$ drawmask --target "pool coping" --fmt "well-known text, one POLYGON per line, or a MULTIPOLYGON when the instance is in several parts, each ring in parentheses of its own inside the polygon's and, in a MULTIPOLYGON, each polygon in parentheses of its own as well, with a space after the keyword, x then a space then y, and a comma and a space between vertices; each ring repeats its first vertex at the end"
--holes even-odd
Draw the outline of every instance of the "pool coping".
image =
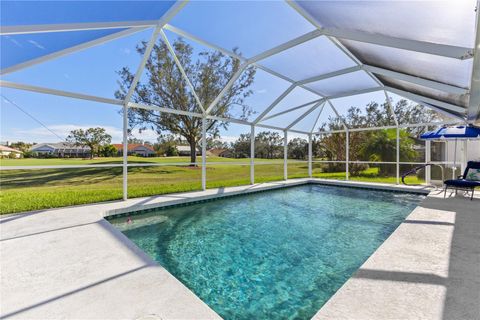
MULTIPOLYGON (((84 244, 90 251, 87 256, 93 253, 106 255, 117 264, 135 264, 138 259, 148 264, 148 277, 167 282, 168 286, 152 286, 150 281, 141 288, 132 280, 112 280, 109 286, 127 288, 132 292, 131 300, 144 310, 164 318, 190 318, 194 319, 217 318, 219 316, 193 293, 163 268, 147 256, 127 238, 112 226, 105 218, 116 214, 177 204, 211 200, 231 196, 246 194, 311 183, 339 186, 425 194, 431 193, 426 198, 436 201, 438 197, 432 197, 432 191, 422 186, 404 186, 353 181, 346 181, 305 178, 235 187, 222 188, 141 198, 48 210, 11 215, 3 215, 0 219, 2 229, 0 246, 6 258, 1 261, 2 268, 8 275, 7 287, 2 274, 2 296, 7 297, 0 309, 2 314, 6 314, 5 305, 9 310, 21 307, 23 302, 35 305, 36 299, 19 291, 18 285, 27 282, 29 288, 46 291, 48 297, 50 287, 63 284, 52 280, 52 271, 56 274, 75 271, 64 265, 55 270, 43 270, 42 265, 49 259, 51 264, 59 264, 58 257, 49 258, 32 249, 42 245, 54 248, 63 241, 65 231, 73 239, 88 231, 94 239, 84 244), (147 292, 158 297, 154 306, 143 298, 147 292), (18 267, 25 253, 31 258, 30 265, 18 267), (104 247, 108 242, 114 242, 114 251, 106 251, 104 247), (47 281, 46 287, 38 288, 38 282, 47 281), (102 230, 92 230, 100 225, 102 230), (99 240, 102 245, 98 246, 99 240)), ((89 304, 89 311, 95 314, 108 314, 110 318, 135 318, 139 316, 124 306, 123 295, 119 295, 117 300, 112 300, 108 294, 116 291, 111 288, 105 293, 97 287, 95 290, 88 288, 93 301, 99 300, 96 290, 100 290, 101 302, 89 304)), ((59 312, 61 301, 57 301, 49 307, 29 309, 27 313, 32 318, 44 318, 47 314, 52 318, 58 317, 85 318, 85 313, 79 313, 78 304, 84 306, 84 300, 77 299, 67 305, 59 312)), ((104 261, 94 261, 92 268, 84 276, 88 284, 93 280, 98 269, 105 269, 104 261)), ((345 290, 345 285, 318 311, 322 313, 326 305, 331 305, 331 300, 345 290)), ((77 258, 67 252, 64 257, 66 261, 77 258)), ((398 229, 371 255, 373 256, 398 230, 398 229)), ((377 309, 382 310, 385 306, 377 304, 377 309)), ((335 314, 329 314, 328 318, 336 319, 335 314)), ((344 314, 338 317, 342 319, 349 318, 344 314)), ((73 242, 71 250, 77 250, 73 242)), ((104 271, 109 274, 110 265, 104 271)), ((350 317, 355 317, 355 312, 350 317)))

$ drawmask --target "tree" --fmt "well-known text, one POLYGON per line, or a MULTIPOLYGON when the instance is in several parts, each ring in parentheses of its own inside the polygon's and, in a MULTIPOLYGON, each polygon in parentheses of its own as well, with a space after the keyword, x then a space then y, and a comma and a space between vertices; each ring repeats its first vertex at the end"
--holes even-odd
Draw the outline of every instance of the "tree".
MULTIPOLYGON (((352 106, 348 109, 346 115, 339 117, 330 118, 325 122, 319 125, 320 129, 324 131, 337 130, 343 129, 343 122, 345 122, 349 128, 362 128, 375 126, 377 127, 386 126, 394 124, 393 116, 390 111, 387 101, 379 105, 377 102, 371 102, 362 107, 352 106)), ((400 124, 401 123, 426 123, 441 119, 441 117, 438 113, 414 103, 410 103, 404 99, 400 99, 393 107, 394 112, 400 124)), ((413 133, 417 133, 413 127, 409 132, 413 133)))
POLYGON ((178 151, 176 146, 181 143, 180 139, 177 137, 171 134, 166 134, 164 135, 160 135, 157 139, 157 144, 156 142, 153 146, 153 150, 157 153, 157 155, 165 156, 169 157, 178 156, 178 151))
MULTIPOLYGON (((146 77, 146 82, 139 82, 132 97, 133 102, 165 108, 200 113, 195 98, 163 41, 159 41, 154 47, 145 67, 146 77)), ((193 56, 193 47, 180 38, 173 43, 173 48, 191 83, 202 105, 207 108, 218 95, 235 73, 239 70, 240 61, 218 52, 205 51, 200 53, 197 60, 193 56)), ((166 132, 181 136, 187 140, 191 150, 191 162, 196 163, 196 148, 201 138, 202 118, 135 108, 130 108, 128 115, 130 128, 140 127, 140 130, 151 128, 160 134, 166 132)), ((253 93, 248 88, 253 82, 255 71, 254 67, 249 67, 242 74, 213 109, 211 115, 227 118, 231 116, 231 107, 235 105, 241 112, 240 118, 246 118, 251 113, 251 109, 244 104, 244 99, 253 93)), ((115 92, 115 97, 124 100, 134 76, 127 66, 118 72, 120 79, 120 88, 115 92)), ((210 119, 207 123, 207 132, 212 135, 218 135, 219 129, 228 127, 228 123, 210 119)), ((144 54, 148 43, 144 42, 136 48, 140 55, 144 54)), ((233 50, 238 53, 237 49, 233 50)))
MULTIPOLYGON (((349 133, 349 161, 356 161, 396 161, 396 130, 383 132, 379 131, 358 131, 349 133), (380 158, 387 159, 388 156, 391 160, 377 160, 380 158), (393 141, 389 140, 393 134, 393 141)), ((344 123, 350 128, 356 128, 393 125, 394 121, 386 100, 382 105, 372 101, 362 108, 352 106, 348 109, 346 116, 330 118, 319 126, 324 131, 344 130, 344 123)), ((411 103, 403 99, 397 102, 393 108, 399 123, 413 123, 430 122, 439 119, 440 115, 431 110, 411 103)), ((345 133, 337 133, 322 136, 317 142, 318 154, 327 160, 346 161, 345 133)), ((425 128, 408 128, 401 131, 401 155, 410 159, 417 154, 413 148, 414 142, 410 136, 417 136, 425 128)), ((350 163, 349 168, 350 174, 355 175, 369 167, 365 164, 350 163)), ((326 166, 328 171, 344 171, 344 164, 330 163, 326 166)), ((386 175, 390 173, 392 165, 381 165, 379 174, 386 175)))
POLYGON ((99 154, 100 147, 110 144, 112 137, 108 134, 107 134, 105 129, 100 127, 94 128, 89 128, 85 130, 82 129, 72 130, 65 141, 72 143, 76 146, 89 147, 91 152, 90 153, 90 157, 93 158, 94 156, 99 154))
POLYGON ((207 150, 214 148, 219 149, 228 149, 229 147, 228 143, 214 137, 207 137, 206 142, 206 146, 207 150))
POLYGON ((278 132, 267 131, 263 131, 258 134, 255 138, 255 153, 256 157, 261 158, 273 159, 274 158, 280 158, 282 154, 283 146, 283 139, 278 132))
POLYGON ((127 142, 129 143, 127 144, 142 144, 142 145, 144 144, 144 140, 133 137, 129 137, 127 142))
POLYGON ((104 157, 115 157, 117 154, 117 150, 114 146, 110 144, 106 144, 106 145, 100 147, 99 150, 99 155, 103 156, 104 157))
POLYGON ((249 132, 245 134, 240 134, 239 138, 236 141, 232 143, 232 147, 235 158, 245 158, 250 157, 251 140, 250 139, 251 136, 249 132))
POLYGON ((303 160, 307 158, 308 152, 308 144, 307 140, 300 138, 297 137, 288 142, 288 157, 294 159, 303 160))
MULTIPOLYGON (((390 162, 396 162, 396 129, 384 129, 377 131, 371 132, 366 142, 362 145, 361 152, 365 159, 369 159, 369 161, 390 162)), ((414 142, 407 131, 403 129, 399 131, 400 139, 400 154, 401 156, 400 161, 405 162, 415 161, 414 160, 418 152, 413 148, 414 142)), ((396 167, 387 164, 378 166, 380 167, 379 174, 383 176, 391 175, 396 171, 396 167)))
POLYGON ((23 141, 17 141, 19 142, 12 143, 8 146, 10 147, 21 151, 25 153, 26 152, 28 152, 33 145, 34 144, 22 142, 23 141))
POLYGON ((164 135, 160 135, 157 139, 157 143, 154 144, 153 147, 157 154, 163 156, 178 156, 178 151, 175 147, 181 142, 179 138, 171 134, 166 134, 164 135))

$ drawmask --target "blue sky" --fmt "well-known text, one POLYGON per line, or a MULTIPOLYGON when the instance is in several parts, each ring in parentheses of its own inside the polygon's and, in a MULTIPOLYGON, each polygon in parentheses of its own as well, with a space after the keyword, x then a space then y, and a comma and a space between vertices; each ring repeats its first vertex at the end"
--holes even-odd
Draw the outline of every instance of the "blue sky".
MULTIPOLYGON (((228 49, 237 47, 247 58, 312 30, 312 26, 283 2, 198 2, 192 1, 171 22, 171 24, 228 49)), ((147 30, 3 76, 4 80, 112 98, 117 87, 117 71, 124 65, 135 71, 141 57, 134 51, 137 44, 150 38, 152 31, 147 30)), ((2 94, 63 138, 71 129, 104 126, 113 137, 113 142, 121 142, 121 118, 119 107, 104 104, 40 94, 5 88, 1 88, 2 94)), ((65 20, 65 15, 54 14, 55 10, 60 11, 68 10, 68 5, 57 7, 45 2, 38 2, 34 13, 19 15, 22 10, 10 7, 10 17, 2 10, 2 24, 30 24, 51 21, 56 23, 71 22, 85 22, 87 17, 93 21, 139 20, 139 16, 152 20, 167 8, 165 2, 158 7, 152 5, 159 2, 149 2, 134 6, 125 6, 112 17, 106 18, 106 1, 91 12, 80 7, 75 8, 74 13, 69 12, 71 20, 65 20)), ((69 44, 74 44, 78 41, 98 37, 100 32, 88 32, 11 36, 2 36, 2 61, 16 62, 55 51, 66 38, 69 44)), ((1 141, 53 142, 59 139, 14 106, 1 99, 1 141)), ((336 57, 324 43, 323 51, 330 53, 321 57, 322 50, 318 50, 318 55, 308 56, 311 50, 285 52, 286 56, 295 57, 295 66, 285 64, 281 57, 265 61, 265 65, 293 76, 305 77, 307 72, 339 70, 351 64, 340 54, 336 57)), ((251 88, 254 93, 246 102, 258 113, 251 118, 251 121, 288 87, 290 83, 259 70, 255 82, 251 88)), ((299 89, 281 104, 276 112, 297 106, 316 97, 307 91, 299 89)), ((249 127, 234 125, 226 132, 222 132, 224 139, 230 141, 243 132, 249 132, 249 127)), ((155 141, 155 132, 148 131, 134 134, 138 137, 150 141, 155 141)), ((358 100, 354 97, 342 100, 342 106, 355 104, 358 100)), ((206 48, 188 41, 199 51, 206 48)), ((166 32, 172 41, 174 36, 166 32)), ((329 114, 322 114, 322 118, 329 114)))

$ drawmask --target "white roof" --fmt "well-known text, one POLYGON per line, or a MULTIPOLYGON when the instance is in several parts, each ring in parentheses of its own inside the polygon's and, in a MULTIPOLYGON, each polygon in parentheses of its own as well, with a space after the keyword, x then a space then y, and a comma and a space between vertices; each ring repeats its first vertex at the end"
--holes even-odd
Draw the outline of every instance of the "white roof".
POLYGON ((91 149, 87 146, 75 146, 74 144, 65 142, 60 142, 56 143, 41 143, 33 145, 30 149, 32 151, 46 147, 49 147, 53 149, 63 150, 67 149, 68 150, 77 150, 88 151, 91 149))

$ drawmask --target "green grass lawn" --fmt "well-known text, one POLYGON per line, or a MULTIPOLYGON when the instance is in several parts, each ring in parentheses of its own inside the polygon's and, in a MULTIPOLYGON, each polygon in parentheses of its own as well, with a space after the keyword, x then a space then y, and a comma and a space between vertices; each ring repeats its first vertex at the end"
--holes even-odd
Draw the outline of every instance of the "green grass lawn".
MULTIPOLYGON (((82 159, 78 158, 65 158, 41 159, 33 158, 11 159, 0 159, 0 166, 44 166, 49 165, 53 166, 66 165, 79 165, 102 164, 122 164, 124 158, 120 157, 111 157, 107 158, 82 159)), ((128 156, 128 163, 151 163, 155 164, 160 163, 181 163, 190 164, 190 157, 154 157, 148 158, 132 156, 128 156)), ((237 159, 218 157, 207 157, 207 162, 241 162, 248 163, 250 159, 237 159)), ((256 159, 256 162, 274 162, 283 163, 283 159, 270 160, 272 159, 256 159)), ((201 163, 201 157, 197 156, 197 163, 201 163)))
MULTIPOLYGON (((33 170, 4 170, 0 172, 0 210, 1 214, 99 202, 104 201, 122 199, 122 167, 106 168, 92 168, 37 169, 33 170)), ((148 167, 129 167, 128 172, 128 197, 138 197, 178 192, 201 190, 201 168, 184 165, 167 165, 148 167)), ((250 183, 250 167, 246 159, 209 158, 209 162, 244 162, 244 165, 230 164, 207 164, 207 188, 214 188, 232 186, 245 185, 250 183)), ((17 166, 110 163, 121 163, 121 158, 85 160, 77 159, 33 159, 1 160, 1 166, 17 166)), ((255 174, 255 182, 279 181, 283 179, 283 160, 276 160, 256 159, 255 174)), ((395 183, 395 177, 378 177, 378 168, 370 168, 356 176, 352 176, 351 180, 387 183, 395 183)), ((308 172, 307 162, 289 161, 288 168, 288 178, 295 178, 307 177, 308 172)), ((326 173, 322 172, 323 164, 313 163, 313 175, 320 178, 335 179, 345 179, 345 172, 326 173)), ((145 162, 166 163, 171 162, 188 163, 189 159, 185 157, 163 158, 143 158, 131 157, 139 162, 145 162)), ((422 183, 414 176, 409 183, 422 183)))

